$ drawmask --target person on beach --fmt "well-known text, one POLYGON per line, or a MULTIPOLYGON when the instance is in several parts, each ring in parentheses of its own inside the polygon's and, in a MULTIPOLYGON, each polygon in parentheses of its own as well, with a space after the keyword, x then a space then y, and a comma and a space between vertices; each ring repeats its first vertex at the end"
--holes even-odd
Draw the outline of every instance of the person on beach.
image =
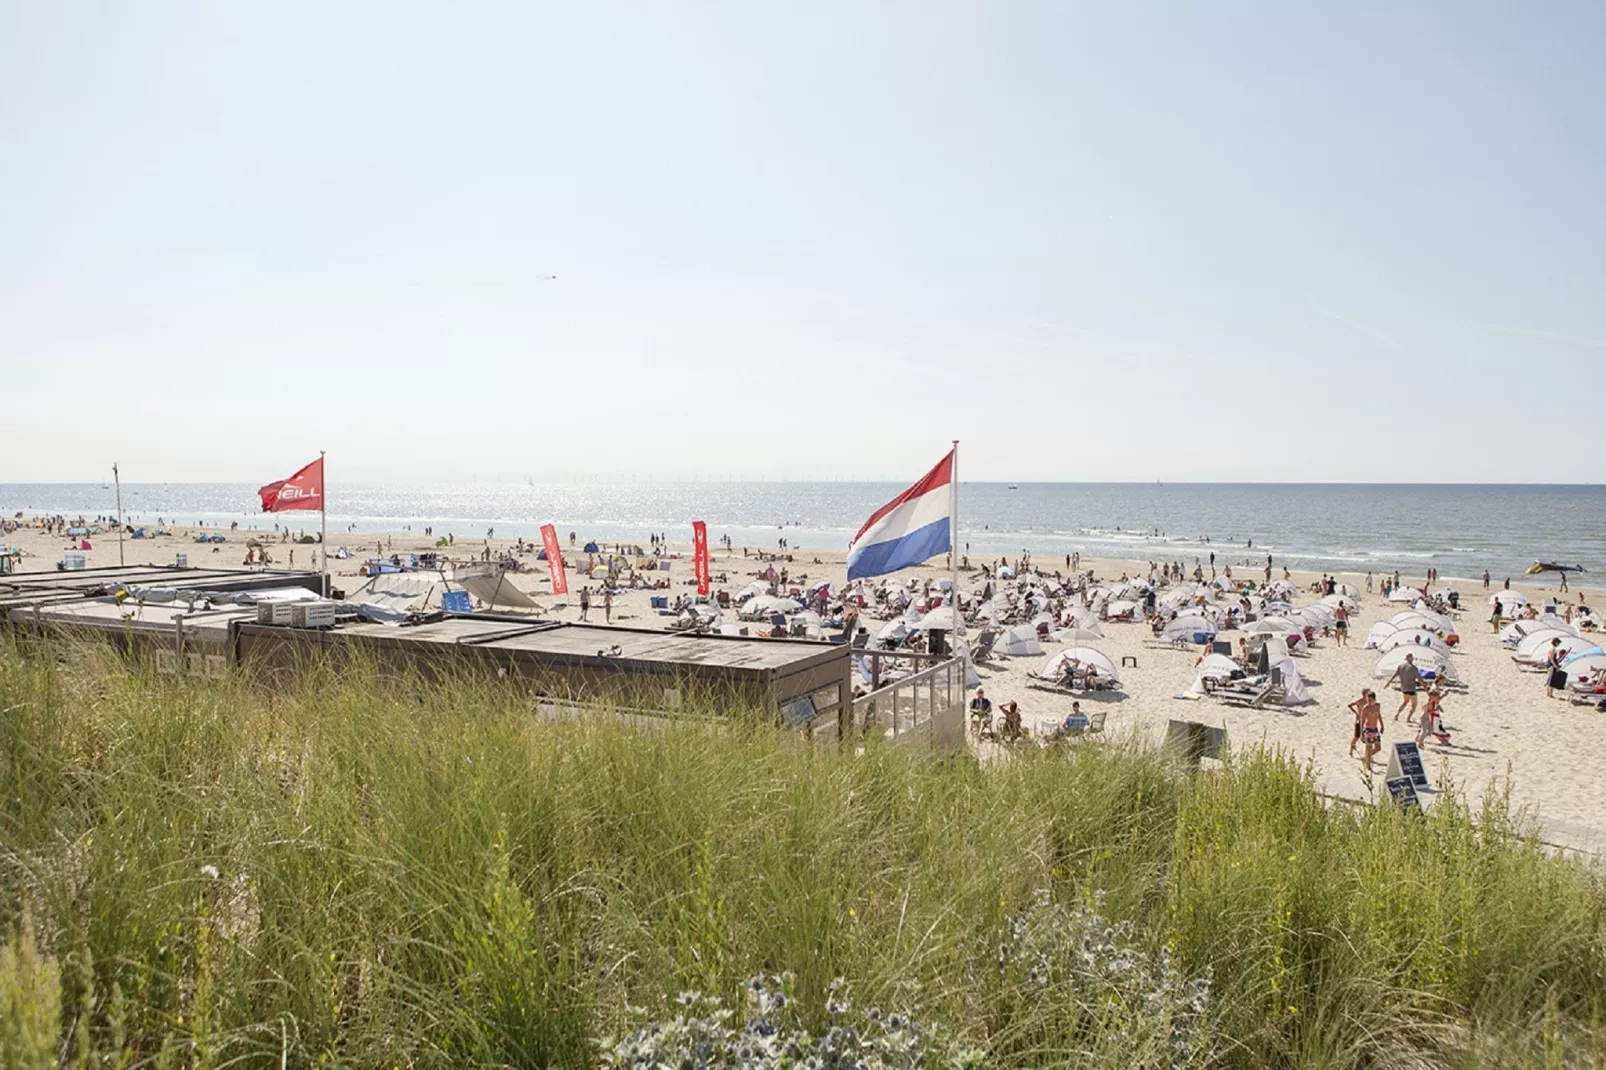
POLYGON ((1490 584, 1490 573, 1486 568, 1482 573, 1482 585, 1483 589, 1488 589, 1490 584))
POLYGON ((613 597, 611 588, 604 588, 604 602, 605 622, 611 624, 611 612, 613 604, 613 597))
POLYGON ((1497 633, 1501 630, 1503 621, 1503 607, 1500 599, 1496 597, 1493 603, 1493 608, 1491 618, 1492 631, 1497 633))
POLYGON ((1555 689, 1566 689, 1567 672, 1562 666, 1562 662, 1567 655, 1567 651, 1562 645, 1562 641, 1559 637, 1552 640, 1546 658, 1547 680, 1546 678, 1545 693, 1547 698, 1553 698, 1555 689))
POLYGON ((1442 707, 1442 690, 1436 685, 1428 694, 1420 722, 1419 729, 1415 742, 1420 747, 1430 735, 1443 744, 1449 744, 1450 738, 1443 729, 1441 721, 1442 707))
POLYGON ((1349 611, 1342 601, 1334 609, 1334 628, 1337 646, 1346 646, 1349 626, 1349 611))
POLYGON ((1417 703, 1417 692, 1420 682, 1420 672, 1415 663, 1413 654, 1406 654, 1403 661, 1385 683, 1385 687, 1396 680, 1400 683, 1403 698, 1397 710, 1394 718, 1397 722, 1402 714, 1408 707, 1413 717, 1416 713, 1417 703))
POLYGON ((1364 745, 1362 763, 1369 774, 1373 772, 1373 760, 1380 750, 1383 730, 1380 704, 1368 690, 1368 700, 1359 712, 1361 737, 1364 745))
POLYGON ((1359 698, 1349 704, 1347 708, 1353 713, 1353 725, 1352 738, 1348 752, 1350 757, 1355 757, 1355 748, 1362 738, 1363 716, 1370 701, 1370 690, 1363 687, 1359 698))
POLYGON ((580 616, 580 621, 584 622, 587 621, 590 607, 590 593, 589 586, 583 586, 579 594, 580 616))

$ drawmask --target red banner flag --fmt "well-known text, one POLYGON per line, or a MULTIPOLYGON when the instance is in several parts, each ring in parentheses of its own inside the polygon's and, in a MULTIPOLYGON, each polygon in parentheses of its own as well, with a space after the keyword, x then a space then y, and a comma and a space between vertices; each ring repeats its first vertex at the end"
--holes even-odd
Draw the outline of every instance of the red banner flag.
POLYGON ((694 568, 698 594, 705 596, 710 592, 710 566, 706 524, 702 521, 695 521, 693 525, 694 543, 694 568))
POLYGON ((323 459, 321 457, 304 467, 287 479, 267 484, 259 489, 263 512, 272 512, 296 510, 316 510, 321 511, 325 508, 323 459))
POLYGON ((558 536, 554 526, 548 523, 540 529, 550 574, 552 590, 554 594, 566 594, 568 590, 558 536))

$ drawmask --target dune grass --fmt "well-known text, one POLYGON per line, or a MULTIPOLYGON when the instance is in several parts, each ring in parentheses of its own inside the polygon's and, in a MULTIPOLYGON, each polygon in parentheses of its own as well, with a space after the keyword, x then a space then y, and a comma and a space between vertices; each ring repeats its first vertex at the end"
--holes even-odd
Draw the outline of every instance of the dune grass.
POLYGON ((1270 753, 1237 754, 1222 771, 1193 776, 1136 742, 1029 755, 985 771, 965 757, 931 759, 871 744, 861 755, 812 749, 761 725, 625 727, 600 714, 574 722, 544 721, 517 686, 476 678, 436 686, 359 669, 309 669, 285 692, 248 679, 198 680, 150 674, 90 645, 30 652, 0 638, 0 1065, 580 1066, 628 1062, 644 1023, 688 1015, 677 994, 754 1015, 750 977, 781 977, 792 1028, 824 1030, 842 1005, 905 1013, 947 1038, 929 1058, 1002 1066, 1403 1066, 1600 1065, 1606 1009, 1605 891, 1594 868, 1548 855, 1498 801, 1477 814, 1445 798, 1426 817, 1321 804, 1308 769, 1270 753))

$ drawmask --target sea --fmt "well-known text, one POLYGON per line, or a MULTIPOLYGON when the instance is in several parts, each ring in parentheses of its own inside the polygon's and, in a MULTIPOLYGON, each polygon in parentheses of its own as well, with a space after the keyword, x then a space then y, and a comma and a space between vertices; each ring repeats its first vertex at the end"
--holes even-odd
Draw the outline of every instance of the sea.
MULTIPOLYGON (((1205 562, 1262 568, 1269 553, 1278 569, 1419 575, 1432 566, 1445 578, 1515 577, 1536 560, 1582 565, 1589 573, 1606 574, 1606 485, 1207 484, 962 483, 959 492, 960 540, 971 558, 981 560, 1029 553, 1044 564, 1069 554, 1151 561, 1205 562)), ((330 484, 330 542, 361 534, 453 534, 460 540, 535 538, 546 522, 583 540, 644 542, 652 532, 689 544, 692 520, 705 520, 715 541, 728 535, 736 546, 774 549, 783 538, 794 550, 843 550, 869 514, 903 490, 902 485, 863 482, 699 482, 685 483, 470 485, 330 484)), ((135 524, 171 523, 273 530, 277 522, 314 532, 317 513, 262 514, 253 484, 131 483, 122 485, 124 514, 135 524)), ((115 515, 115 492, 111 484, 0 484, 0 515, 60 515, 71 518, 115 515)))

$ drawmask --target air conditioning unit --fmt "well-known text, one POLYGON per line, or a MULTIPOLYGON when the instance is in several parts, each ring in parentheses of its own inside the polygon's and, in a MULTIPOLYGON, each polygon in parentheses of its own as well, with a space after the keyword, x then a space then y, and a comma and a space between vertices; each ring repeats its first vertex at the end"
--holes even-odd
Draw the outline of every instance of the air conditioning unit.
POLYGON ((326 601, 308 601, 292 603, 291 624, 297 627, 308 628, 333 627, 336 623, 336 606, 334 602, 326 601))
POLYGON ((286 626, 292 624, 292 603, 286 602, 262 602, 257 604, 256 609, 257 613, 256 620, 258 624, 286 626))

